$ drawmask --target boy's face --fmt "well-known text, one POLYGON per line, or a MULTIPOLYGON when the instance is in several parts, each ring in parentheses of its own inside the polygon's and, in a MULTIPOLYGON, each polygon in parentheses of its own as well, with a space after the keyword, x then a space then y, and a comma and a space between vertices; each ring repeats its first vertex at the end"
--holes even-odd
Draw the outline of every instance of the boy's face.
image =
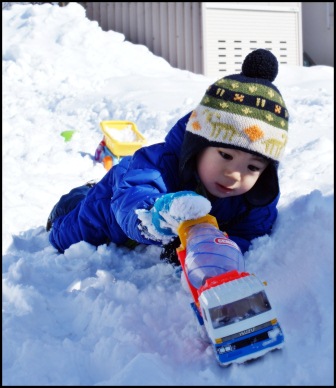
POLYGON ((261 174, 266 168, 269 162, 267 160, 244 151, 229 148, 219 147, 206 147, 199 156, 197 162, 197 168, 200 179, 208 192, 215 197, 222 198, 244 194, 252 188, 261 174))

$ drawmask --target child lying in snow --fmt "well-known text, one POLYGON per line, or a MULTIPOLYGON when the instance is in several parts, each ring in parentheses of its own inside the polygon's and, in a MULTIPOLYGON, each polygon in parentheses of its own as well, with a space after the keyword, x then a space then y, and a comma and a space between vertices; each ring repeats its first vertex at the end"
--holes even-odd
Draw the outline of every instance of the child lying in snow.
POLYGON ((277 216, 276 206, 280 196, 277 169, 287 140, 288 122, 288 113, 280 92, 272 83, 278 73, 278 63, 272 52, 258 48, 246 57, 242 66, 242 73, 224 77, 209 87, 200 103, 193 112, 180 119, 167 135, 164 142, 141 148, 133 156, 125 157, 105 174, 100 183, 82 186, 61 197, 49 216, 47 227, 51 244, 61 252, 73 244, 83 240, 96 246, 109 242, 129 246, 139 243, 160 245, 164 247, 162 258, 175 259, 175 249, 179 244, 176 229, 182 220, 195 219, 209 213, 216 217, 220 229, 227 232, 230 238, 238 244, 243 253, 249 248, 252 239, 270 233, 277 216))

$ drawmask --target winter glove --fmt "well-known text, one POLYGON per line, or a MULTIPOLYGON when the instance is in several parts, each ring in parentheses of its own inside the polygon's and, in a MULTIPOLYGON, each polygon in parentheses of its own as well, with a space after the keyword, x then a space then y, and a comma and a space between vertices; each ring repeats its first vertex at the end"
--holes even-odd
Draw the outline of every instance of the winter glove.
POLYGON ((161 240, 165 243, 173 238, 177 236, 177 228, 182 221, 200 218, 209 213, 211 209, 211 204, 209 200, 202 196, 192 191, 181 191, 174 193, 166 194, 156 200, 151 210, 138 211, 138 216, 145 228, 156 240, 161 240))

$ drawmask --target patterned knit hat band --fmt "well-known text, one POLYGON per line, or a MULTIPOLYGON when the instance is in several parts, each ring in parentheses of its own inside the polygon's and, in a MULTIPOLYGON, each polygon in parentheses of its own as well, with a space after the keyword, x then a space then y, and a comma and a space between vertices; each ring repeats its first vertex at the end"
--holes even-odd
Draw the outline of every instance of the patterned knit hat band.
POLYGON ((193 112, 187 124, 187 131, 194 134, 202 137, 218 147, 232 146, 259 154, 271 160, 278 161, 281 159, 287 139, 287 132, 256 118, 238 116, 234 113, 222 112, 216 109, 206 107, 199 105, 193 112))
POLYGON ((221 110, 243 115, 250 117, 254 117, 277 126, 282 129, 288 130, 288 112, 280 93, 273 89, 264 85, 255 83, 245 83, 239 82, 231 78, 226 78, 218 81, 209 87, 201 102, 202 105, 221 110))
POLYGON ((207 140, 217 146, 229 146, 244 149, 248 152, 255 152, 271 160, 279 161, 282 157, 287 140, 288 124, 289 115, 285 104, 279 91, 271 82, 277 76, 278 63, 273 54, 266 50, 259 49, 249 54, 246 58, 243 65, 243 73, 222 78, 208 88, 201 102, 191 115, 187 125, 187 131, 207 140))

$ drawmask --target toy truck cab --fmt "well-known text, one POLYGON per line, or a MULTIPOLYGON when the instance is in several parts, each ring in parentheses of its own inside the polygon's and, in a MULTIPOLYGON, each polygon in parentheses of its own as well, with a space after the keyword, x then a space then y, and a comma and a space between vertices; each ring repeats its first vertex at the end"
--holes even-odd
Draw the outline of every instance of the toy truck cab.
POLYGON ((234 362, 241 363, 259 357, 272 350, 282 348, 284 341, 284 337, 273 310, 265 292, 265 286, 256 276, 236 271, 232 271, 208 280, 199 291, 199 303, 198 310, 202 318, 205 328, 214 348, 218 362, 222 367, 234 362))

